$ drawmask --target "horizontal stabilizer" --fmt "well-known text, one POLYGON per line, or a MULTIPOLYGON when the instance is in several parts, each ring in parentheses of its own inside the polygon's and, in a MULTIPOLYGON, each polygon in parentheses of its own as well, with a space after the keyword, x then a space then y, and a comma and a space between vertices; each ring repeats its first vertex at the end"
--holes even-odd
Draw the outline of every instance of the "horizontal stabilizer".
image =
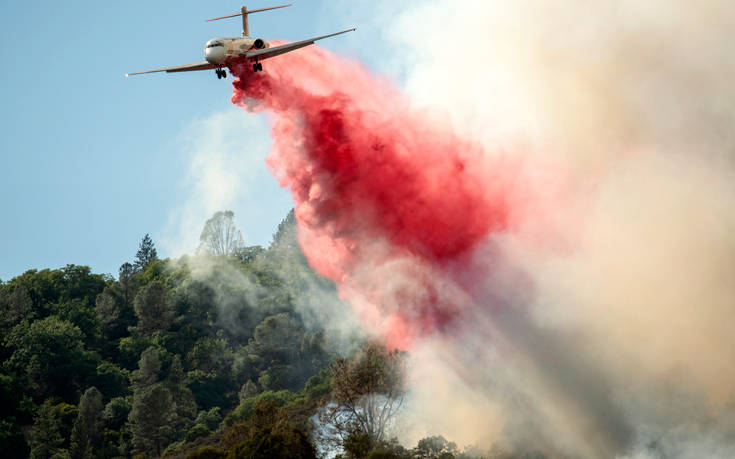
POLYGON ((259 12, 282 8, 292 6, 292 4, 283 5, 263 8, 252 10, 248 10, 246 6, 241 7, 241 12, 225 16, 209 19, 206 21, 212 21, 239 16, 242 16, 242 21, 243 27, 242 36, 249 36, 249 22, 248 18, 249 14, 259 12))
MULTIPOLYGON (((282 5, 252 10, 246 10, 244 14, 249 14, 259 12, 288 7, 293 5, 291 4, 282 5)), ((235 17, 239 16, 243 14, 243 12, 239 12, 233 14, 215 18, 205 20, 208 22, 223 19, 235 17)))

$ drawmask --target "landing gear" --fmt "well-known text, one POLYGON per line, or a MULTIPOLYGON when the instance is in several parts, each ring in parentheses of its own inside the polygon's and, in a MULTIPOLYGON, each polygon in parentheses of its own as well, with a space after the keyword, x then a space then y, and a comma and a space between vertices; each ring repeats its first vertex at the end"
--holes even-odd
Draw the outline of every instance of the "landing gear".
POLYGON ((216 69, 216 74, 218 78, 219 79, 226 78, 227 76, 226 70, 222 69, 216 69))
POLYGON ((261 63, 254 63, 253 66, 253 71, 256 72, 264 70, 261 63))

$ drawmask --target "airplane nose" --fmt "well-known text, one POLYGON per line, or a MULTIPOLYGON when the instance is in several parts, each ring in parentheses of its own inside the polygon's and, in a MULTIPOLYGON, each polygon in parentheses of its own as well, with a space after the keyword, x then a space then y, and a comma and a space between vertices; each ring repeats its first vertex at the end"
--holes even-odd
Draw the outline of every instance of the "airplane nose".
POLYGON ((205 49, 205 58, 209 63, 214 64, 220 64, 224 59, 225 55, 225 51, 223 47, 212 47, 205 49))

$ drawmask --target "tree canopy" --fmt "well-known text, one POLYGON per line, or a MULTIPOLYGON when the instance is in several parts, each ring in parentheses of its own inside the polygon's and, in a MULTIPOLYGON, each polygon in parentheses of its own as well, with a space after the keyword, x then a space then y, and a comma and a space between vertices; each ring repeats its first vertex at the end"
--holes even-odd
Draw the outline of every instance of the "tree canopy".
POLYGON ((158 259, 157 252, 155 245, 147 232, 142 239, 139 246, 139 250, 137 251, 134 266, 139 273, 141 271, 151 263, 158 259))
MULTIPOLYGON (((355 355, 340 357, 337 346, 308 309, 321 307, 326 300, 340 305, 335 286, 312 271, 297 242, 294 214, 290 213, 278 228, 269 247, 243 247, 229 211, 218 212, 205 225, 202 242, 210 245, 204 254, 159 260, 153 241, 146 233, 132 262, 122 262, 117 277, 92 273, 87 266, 68 265, 58 269, 30 270, 0 285, 0 449, 7 458, 172 457, 316 457, 320 440, 315 422, 316 414, 340 434, 333 447, 348 457, 408 457, 409 452, 389 438, 391 423, 402 401, 405 354, 387 350, 378 343, 350 342, 355 355)), ((452 453, 456 450, 433 440, 419 444, 421 454, 452 453)))

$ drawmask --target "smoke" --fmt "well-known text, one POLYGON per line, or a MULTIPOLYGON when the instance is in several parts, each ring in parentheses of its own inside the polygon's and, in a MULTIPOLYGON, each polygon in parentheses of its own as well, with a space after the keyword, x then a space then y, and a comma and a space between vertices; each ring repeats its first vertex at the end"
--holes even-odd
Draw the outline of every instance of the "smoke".
POLYGON ((267 162, 282 186, 287 186, 295 198, 301 245, 315 270, 332 279, 368 328, 384 337, 389 345, 410 348, 415 359, 405 439, 440 433, 461 443, 476 442, 518 452, 540 451, 552 457, 725 457, 734 456, 735 320, 732 281, 735 277, 735 191, 733 186, 734 61, 727 46, 735 32, 735 6, 728 2, 566 2, 465 2, 431 1, 389 20, 384 46, 413 56, 404 91, 353 62, 311 47, 267 62, 263 73, 251 73, 246 64, 232 69, 238 77, 232 101, 250 111, 270 113, 274 146, 267 162))
POLYGON ((217 211, 233 210, 238 227, 242 228, 246 245, 264 245, 269 241, 273 231, 290 207, 289 197, 281 192, 272 180, 267 180, 267 172, 263 161, 270 144, 267 138, 263 139, 262 133, 268 129, 262 118, 243 116, 241 111, 233 108, 190 123, 184 128, 177 142, 190 167, 183 175, 181 182, 172 192, 178 203, 168 216, 167 226, 158 242, 166 253, 176 256, 195 252, 204 223, 217 211), (270 206, 264 207, 259 193, 268 193, 270 206), (247 148, 243 155, 243 144, 247 148))

